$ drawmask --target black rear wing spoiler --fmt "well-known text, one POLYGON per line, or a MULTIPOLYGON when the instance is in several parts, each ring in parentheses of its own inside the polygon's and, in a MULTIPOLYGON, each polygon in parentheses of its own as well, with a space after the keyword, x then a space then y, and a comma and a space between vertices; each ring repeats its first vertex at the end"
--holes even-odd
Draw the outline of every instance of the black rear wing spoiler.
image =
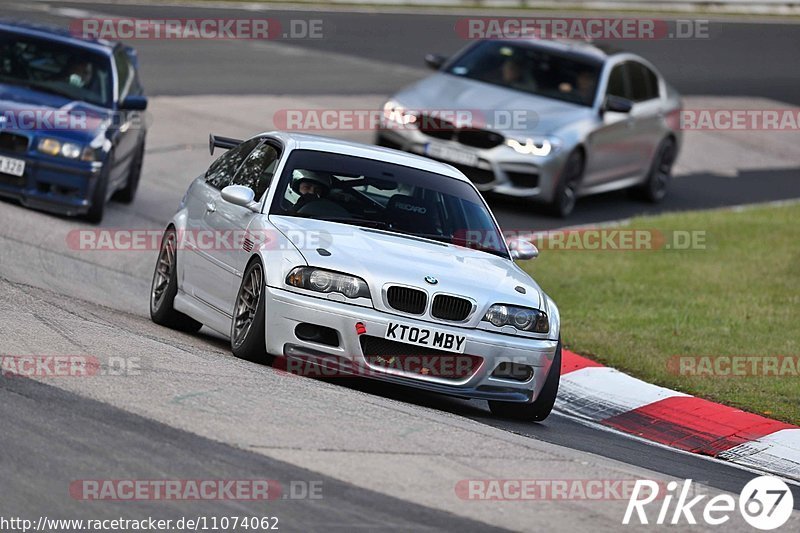
POLYGON ((243 142, 243 140, 219 136, 216 136, 210 133, 209 138, 209 151, 212 156, 216 147, 222 148, 227 150, 233 148, 237 146, 243 142))

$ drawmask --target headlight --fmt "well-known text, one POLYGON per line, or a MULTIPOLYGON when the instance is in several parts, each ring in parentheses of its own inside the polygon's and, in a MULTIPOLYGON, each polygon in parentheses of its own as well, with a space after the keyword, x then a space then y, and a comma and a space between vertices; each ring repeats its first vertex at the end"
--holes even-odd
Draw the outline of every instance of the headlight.
POLYGON ((369 288, 362 278, 311 267, 297 267, 290 272, 286 279, 286 283, 291 286, 323 293, 338 292, 349 298, 370 298, 369 288))
POLYGON ((53 156, 61 156, 70 159, 76 159, 82 156, 83 150, 82 146, 74 143, 66 142, 62 143, 61 141, 51 138, 43 138, 39 140, 37 148, 40 152, 53 156))
POLYGON ((528 138, 521 141, 514 139, 508 139, 505 143, 519 153, 529 155, 545 156, 557 152, 560 147, 560 141, 554 138, 528 138))
POLYGON ((404 125, 414 123, 417 119, 416 115, 412 114, 397 102, 393 100, 389 100, 384 105, 383 109, 385 120, 404 125))
POLYGON ((488 311, 483 319, 498 327, 510 325, 519 330, 537 333, 549 333, 549 321, 546 313, 540 310, 513 306, 502 304, 494 304, 488 311))

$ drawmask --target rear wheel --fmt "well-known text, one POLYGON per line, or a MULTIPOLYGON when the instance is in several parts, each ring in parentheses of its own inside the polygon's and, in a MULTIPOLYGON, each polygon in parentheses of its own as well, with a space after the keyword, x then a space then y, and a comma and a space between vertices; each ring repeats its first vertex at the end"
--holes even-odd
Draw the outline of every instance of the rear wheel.
POLYGON ((676 146, 674 140, 667 137, 659 146, 654 157, 648 177, 647 181, 642 185, 635 189, 637 196, 646 201, 653 203, 657 203, 662 201, 666 195, 669 184, 671 180, 671 173, 676 154, 676 146))
POLYGON ((177 293, 177 241, 176 232, 172 227, 164 232, 151 286, 150 305, 151 319, 157 324, 187 332, 196 332, 202 327, 201 323, 174 309, 174 299, 177 293))
POLYGON ((584 165, 584 154, 580 151, 574 151, 569 156, 565 164, 553 199, 550 205, 550 210, 553 215, 562 218, 569 216, 573 212, 577 199, 577 193, 582 178, 584 165))
POLYGON ((262 264, 256 260, 251 263, 245 271, 236 300, 231 328, 231 345, 232 351, 235 356, 249 361, 266 364, 271 364, 273 359, 267 352, 266 348, 265 325, 265 278, 262 264))
POLYGON ((561 343, 559 339, 554 359, 543 388, 536 400, 531 403, 524 403, 493 401, 488 401, 491 412, 496 416, 510 419, 526 421, 543 421, 548 417, 554 405, 559 387, 561 366, 561 343))

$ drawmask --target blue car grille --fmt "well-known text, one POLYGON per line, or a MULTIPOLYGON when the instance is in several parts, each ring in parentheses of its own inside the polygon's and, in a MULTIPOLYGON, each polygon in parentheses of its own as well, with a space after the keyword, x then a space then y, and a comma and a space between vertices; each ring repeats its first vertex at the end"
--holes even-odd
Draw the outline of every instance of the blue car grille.
POLYGON ((0 132, 0 151, 15 153, 22 153, 27 152, 29 140, 27 136, 6 132, 0 132))

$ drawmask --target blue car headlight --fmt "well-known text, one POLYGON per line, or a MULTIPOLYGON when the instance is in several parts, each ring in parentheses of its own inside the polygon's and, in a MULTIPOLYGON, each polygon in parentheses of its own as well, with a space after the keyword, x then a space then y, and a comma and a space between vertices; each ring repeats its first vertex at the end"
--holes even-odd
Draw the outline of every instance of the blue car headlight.
POLYGON ((85 147, 79 144, 70 142, 63 142, 57 139, 46 137, 40 139, 37 145, 37 150, 42 153, 53 156, 58 156, 74 160, 95 161, 95 152, 88 146, 85 147))

